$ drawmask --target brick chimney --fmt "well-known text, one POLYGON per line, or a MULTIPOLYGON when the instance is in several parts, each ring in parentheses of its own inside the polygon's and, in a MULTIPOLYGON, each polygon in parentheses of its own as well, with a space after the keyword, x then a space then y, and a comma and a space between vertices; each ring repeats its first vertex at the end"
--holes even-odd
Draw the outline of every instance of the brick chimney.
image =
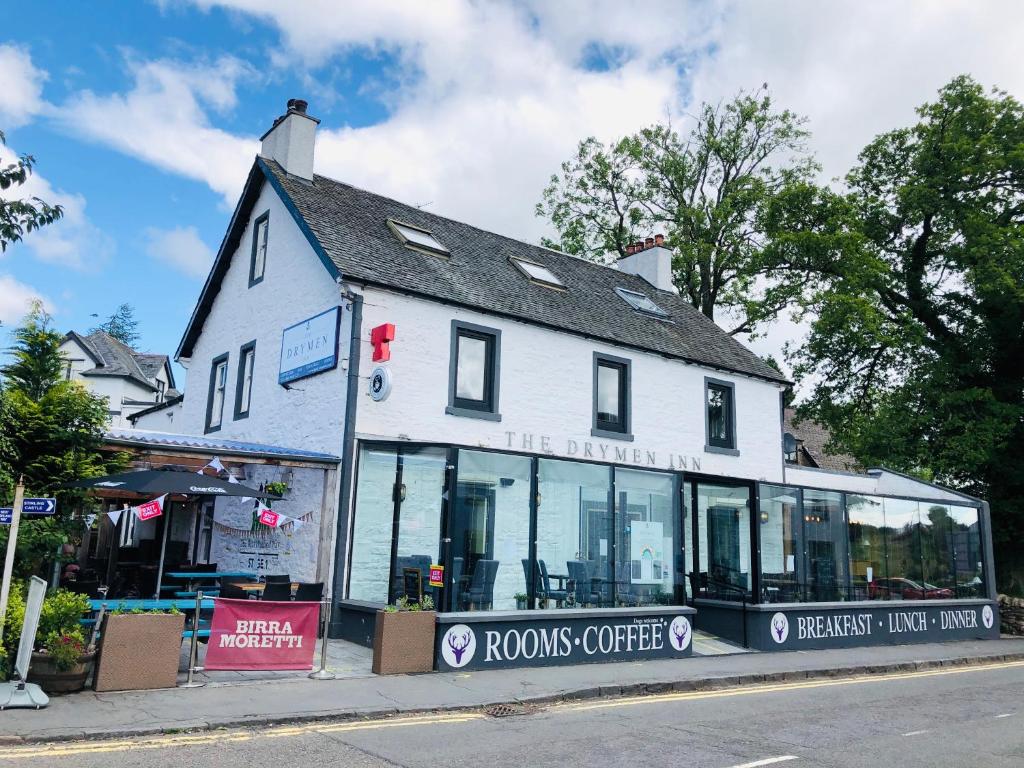
POLYGON ((275 120, 273 125, 261 138, 262 143, 260 153, 261 157, 276 160, 287 173, 309 181, 313 180, 313 165, 316 128, 320 120, 307 114, 307 102, 300 99, 289 99, 286 113, 275 120))
POLYGON ((664 246, 664 234, 658 234, 643 241, 638 241, 626 248, 626 255, 619 258, 615 265, 622 272, 639 276, 658 289, 678 293, 673 283, 672 264, 672 252, 664 246))

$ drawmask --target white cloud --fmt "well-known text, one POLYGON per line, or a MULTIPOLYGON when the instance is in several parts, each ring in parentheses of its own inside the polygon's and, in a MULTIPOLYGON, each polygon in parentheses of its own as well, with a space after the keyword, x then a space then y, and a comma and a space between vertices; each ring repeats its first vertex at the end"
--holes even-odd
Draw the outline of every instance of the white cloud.
POLYGON ((213 261, 213 251, 200 239, 197 229, 193 226, 179 227, 168 230, 149 228, 145 231, 146 251, 148 255, 173 267, 190 277, 205 278, 213 261))
POLYGON ((18 323, 28 312, 32 301, 41 300, 46 311, 53 312, 53 303, 34 288, 18 281, 11 275, 0 274, 0 324, 9 325, 18 323))
MULTIPOLYGON (((30 251, 41 261, 80 270, 93 270, 105 263, 114 249, 113 241, 90 222, 86 212, 86 200, 81 194, 71 193, 55 188, 46 178, 35 172, 27 178, 25 183, 0 192, 0 197, 11 199, 39 198, 49 204, 63 206, 63 217, 56 222, 24 236, 22 241, 8 248, 8 253, 14 254, 13 259, 23 249, 30 251)), ((0 146, 0 165, 6 165, 15 161, 18 155, 8 146, 0 146)))
POLYGON ((0 130, 6 131, 28 123, 34 115, 43 110, 45 105, 42 99, 42 86, 48 77, 47 73, 33 65, 30 54, 26 48, 11 44, 0 44, 0 125, 0 130))
POLYGON ((252 75, 251 69, 237 58, 224 56, 214 62, 195 64, 168 60, 138 61, 129 56, 128 65, 134 78, 134 88, 123 94, 100 95, 84 90, 56 111, 56 117, 78 136, 97 141, 165 170, 201 181, 223 196, 226 204, 233 205, 257 150, 256 138, 237 136, 211 125, 207 110, 224 113, 237 103, 236 86, 239 79, 252 75))

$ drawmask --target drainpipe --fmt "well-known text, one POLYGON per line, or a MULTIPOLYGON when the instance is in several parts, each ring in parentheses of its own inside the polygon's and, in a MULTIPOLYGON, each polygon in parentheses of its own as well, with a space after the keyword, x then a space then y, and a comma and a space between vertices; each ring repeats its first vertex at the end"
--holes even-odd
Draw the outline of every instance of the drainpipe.
POLYGON ((361 295, 347 292, 344 297, 351 302, 351 330, 347 379, 345 418, 343 437, 340 490, 336 516, 335 557, 334 577, 331 595, 334 608, 331 612, 331 623, 328 629, 328 637, 333 638, 340 637, 341 625, 337 603, 343 595, 348 547, 349 515, 349 504, 352 488, 356 415, 359 390, 359 368, 360 364, 362 311, 363 299, 361 295))

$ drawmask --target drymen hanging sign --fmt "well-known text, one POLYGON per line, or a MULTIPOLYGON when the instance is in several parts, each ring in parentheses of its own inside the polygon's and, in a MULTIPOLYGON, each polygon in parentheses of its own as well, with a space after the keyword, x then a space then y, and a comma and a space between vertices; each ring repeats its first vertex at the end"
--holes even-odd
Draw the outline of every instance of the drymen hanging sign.
POLYGON ((451 614, 439 616, 436 638, 435 666, 440 671, 460 669, 489 669, 685 657, 692 654, 692 609, 683 607, 623 609, 607 612, 590 609, 537 613, 531 616, 515 615, 476 621, 477 616, 451 614))
POLYGON ((335 368, 338 361, 338 348, 340 307, 334 307, 322 313, 287 328, 283 331, 278 383, 283 384, 335 368))
POLYGON ((313 602, 282 603, 216 598, 206 659, 204 669, 235 670, 295 670, 312 668, 317 632, 319 603, 313 602))

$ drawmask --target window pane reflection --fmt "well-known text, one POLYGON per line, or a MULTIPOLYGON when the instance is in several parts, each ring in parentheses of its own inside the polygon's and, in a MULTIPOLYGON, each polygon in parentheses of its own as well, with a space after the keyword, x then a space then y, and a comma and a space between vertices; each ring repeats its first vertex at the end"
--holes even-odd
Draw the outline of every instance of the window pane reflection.
MULTIPOLYGON (((538 463, 537 560, 535 566, 535 591, 538 608, 603 606, 610 604, 613 539, 612 515, 609 506, 611 471, 608 467, 572 462, 541 459, 538 463)), ((529 567, 529 561, 524 559, 524 569, 529 567)))
POLYGON ((413 583, 419 582, 423 594, 430 594, 438 605, 438 590, 429 586, 429 568, 432 563, 438 563, 441 519, 447 454, 444 448, 404 449, 401 458, 401 482, 399 488, 400 503, 398 525, 397 558, 392 573, 392 601, 406 594, 406 577, 413 577, 413 583))
POLYGON ((678 539, 678 518, 675 513, 675 482, 673 476, 663 473, 615 469, 615 486, 617 526, 616 553, 616 604, 628 606, 660 604, 671 604, 682 597, 676 594, 676 583, 682 581, 682 553, 677 554, 675 543, 678 539))
POLYGON ((388 599, 394 513, 394 493, 398 457, 396 449, 362 447, 360 451, 355 505, 348 595, 350 599, 386 603, 388 599))
POLYGON ((760 488, 760 529, 761 543, 762 589, 767 602, 798 602, 803 600, 802 557, 802 545, 800 541, 801 519, 800 489, 763 484, 760 488))
POLYGON ((697 488, 697 509, 700 569, 699 576, 700 592, 706 596, 729 600, 743 600, 752 587, 750 568, 750 490, 746 487, 735 487, 698 483, 697 488))
POLYGON ((481 338, 460 334, 458 340, 456 395, 457 398, 483 402, 485 400, 486 376, 487 342, 481 338))
POLYGON ((803 502, 806 581, 808 591, 807 600, 814 602, 825 602, 847 599, 847 540, 848 534, 844 516, 843 497, 841 493, 806 489, 803 493, 803 502))
POLYGON ((878 590, 872 589, 871 585, 877 580, 884 580, 888 577, 887 571, 885 543, 885 524, 882 498, 850 494, 847 498, 847 511, 849 523, 849 540, 852 589, 852 599, 856 600, 879 599, 878 590))
POLYGON ((597 395, 598 415, 599 422, 607 422, 617 424, 621 421, 620 414, 621 395, 620 390, 621 369, 616 366, 611 366, 600 364, 598 368, 598 391, 597 395))

